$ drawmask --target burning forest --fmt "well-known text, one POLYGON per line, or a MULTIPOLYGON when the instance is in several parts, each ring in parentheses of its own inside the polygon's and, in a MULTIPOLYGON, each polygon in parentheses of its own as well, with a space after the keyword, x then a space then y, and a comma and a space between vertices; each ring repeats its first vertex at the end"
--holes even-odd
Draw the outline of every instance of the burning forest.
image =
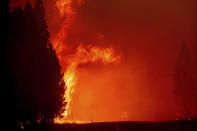
MULTIPOLYGON (((11 95, 13 99, 10 109, 15 109, 14 115, 14 121, 20 129, 24 129, 24 127, 33 123, 42 123, 65 124, 72 123, 85 124, 97 122, 113 122, 144 121, 148 122, 169 121, 191 121, 197 119, 197 82, 196 84, 197 72, 196 68, 197 64, 197 39, 196 13, 195 0, 187 1, 162 1, 152 0, 148 1, 126 0, 125 1, 117 0, 9 0, 4 6, 2 13, 5 17, 3 21, 3 28, 4 35, 2 40, 3 46, 3 59, 5 71, 4 78, 8 89, 11 89, 11 95)), ((120 125, 116 123, 116 130, 120 130, 120 125)))

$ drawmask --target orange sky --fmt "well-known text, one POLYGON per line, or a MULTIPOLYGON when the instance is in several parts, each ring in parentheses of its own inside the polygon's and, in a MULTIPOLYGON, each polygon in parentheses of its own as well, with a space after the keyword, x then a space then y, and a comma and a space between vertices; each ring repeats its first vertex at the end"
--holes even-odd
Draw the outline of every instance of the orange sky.
MULTIPOLYGON (((86 45, 90 44, 101 47, 106 47, 113 46, 117 53, 122 52, 121 62, 118 64, 112 64, 104 65, 99 62, 93 63, 81 64, 78 68, 79 78, 73 96, 73 113, 74 119, 89 121, 92 112, 93 121, 141 120, 142 121, 175 119, 175 115, 178 107, 175 103, 173 92, 173 70, 176 57, 182 41, 185 41, 192 54, 194 53, 192 46, 197 43, 197 33, 196 0, 165 0, 161 1, 155 0, 98 0, 84 0, 80 6, 74 1, 72 7, 76 13, 74 22, 70 26, 67 32, 68 35, 64 42, 69 46, 70 50, 63 53, 68 54, 73 52, 78 45, 82 42, 86 45), (129 115, 126 119, 121 118, 121 114, 125 112, 129 115)), ((55 0, 44 0, 47 24, 52 38, 55 36, 62 26, 60 16, 57 15, 57 10, 55 7, 55 0)), ((19 5, 24 6, 25 0, 11 0, 10 5, 11 9, 19 5)))

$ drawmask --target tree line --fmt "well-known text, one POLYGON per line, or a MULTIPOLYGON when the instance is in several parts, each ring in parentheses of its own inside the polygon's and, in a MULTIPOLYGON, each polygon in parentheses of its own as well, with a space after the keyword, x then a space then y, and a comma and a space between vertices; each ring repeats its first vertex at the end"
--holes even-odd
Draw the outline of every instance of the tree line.
POLYGON ((47 26, 45 18, 45 13, 42 0, 36 0, 33 8, 30 3, 27 3, 24 9, 19 8, 21 7, 16 8, 11 12, 9 12, 9 2, 3 3, 4 7, 3 12, 4 17, 3 22, 1 25, 3 28, 2 32, 4 33, 2 39, 1 39, 3 50, 2 58, 4 70, 2 76, 3 76, 4 86, 8 94, 6 98, 10 98, 5 102, 5 106, 8 107, 11 115, 10 117, 15 120, 34 120, 36 123, 36 120, 41 119, 44 121, 52 121, 53 118, 61 113, 60 110, 63 105, 63 101, 64 87, 65 84, 62 80, 63 75, 60 72, 60 67, 56 53, 51 44, 49 40, 50 35, 47 29, 47 26))
POLYGON ((180 112, 182 115, 180 119, 189 120, 192 118, 197 117, 197 74, 197 54, 194 53, 193 58, 185 42, 183 42, 180 47, 179 52, 177 56, 176 61, 174 68, 174 94, 179 108, 182 108, 182 111, 180 112))

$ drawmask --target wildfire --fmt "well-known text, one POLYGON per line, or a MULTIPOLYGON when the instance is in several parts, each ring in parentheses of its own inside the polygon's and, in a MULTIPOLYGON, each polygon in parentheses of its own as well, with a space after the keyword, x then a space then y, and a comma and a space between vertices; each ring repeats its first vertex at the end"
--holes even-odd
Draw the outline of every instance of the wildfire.
POLYGON ((66 60, 67 64, 68 65, 63 78, 66 84, 67 88, 65 92, 64 98, 65 98, 67 104, 66 105, 65 110, 62 114, 62 117, 59 117, 55 119, 55 122, 60 123, 62 123, 70 121, 72 116, 72 95, 74 91, 75 88, 74 88, 77 82, 78 75, 77 74, 77 68, 79 64, 84 64, 90 62, 92 63, 96 61, 100 61, 104 64, 119 62, 120 58, 120 56, 115 56, 114 52, 112 48, 102 48, 104 49, 94 46, 90 45, 86 47, 85 48, 84 44, 80 44, 76 49, 75 53, 71 55, 66 56, 66 60))
MULTIPOLYGON (((71 0, 57 0, 56 4, 59 14, 64 21, 62 22, 62 26, 55 38, 51 38, 53 45, 53 46, 56 51, 60 64, 61 65, 63 74, 64 74, 63 79, 66 84, 65 89, 64 97, 66 105, 66 106, 62 108, 63 112, 60 116, 55 118, 54 121, 55 123, 59 123, 72 122, 73 118, 72 109, 72 95, 75 89, 75 87, 77 83, 78 76, 77 72, 77 68, 79 64, 92 63, 96 61, 100 61, 104 64, 119 62, 120 58, 120 55, 116 56, 114 52, 113 48, 102 48, 90 45, 86 47, 83 43, 78 46, 75 50, 75 53, 70 55, 66 55, 66 56, 61 52, 66 52, 69 48, 69 46, 65 43, 67 36, 67 34, 68 30, 72 23, 74 19, 74 15, 75 13, 72 9, 72 5, 73 1, 71 0)), ((78 0, 78 5, 82 4, 82 0, 78 0)))
POLYGON ((59 30, 54 38, 51 38, 52 44, 53 42, 53 47, 55 48, 57 55, 59 58, 61 64, 63 57, 62 59, 63 55, 62 57, 62 52, 66 51, 68 48, 68 46, 66 45, 64 40, 67 38, 67 32, 72 23, 74 19, 74 15, 75 13, 72 9, 71 4, 72 6, 72 1, 70 0, 57 0, 56 2, 57 12, 60 17, 63 21, 62 23, 61 21, 61 26, 60 30, 59 30))

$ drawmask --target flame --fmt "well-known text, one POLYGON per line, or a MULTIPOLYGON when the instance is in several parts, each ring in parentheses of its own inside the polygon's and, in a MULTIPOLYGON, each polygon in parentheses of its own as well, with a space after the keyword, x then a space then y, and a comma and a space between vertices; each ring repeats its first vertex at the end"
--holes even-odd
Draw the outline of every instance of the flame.
MULTIPOLYGON (((104 64, 119 62, 120 58, 120 55, 116 56, 114 52, 113 48, 102 48, 91 45, 86 46, 82 43, 75 49, 75 53, 70 55, 65 56, 64 52, 68 51, 69 47, 67 43, 65 42, 67 37, 67 33, 74 20, 74 17, 75 13, 72 8, 72 5, 73 1, 71 0, 57 0, 56 2, 56 6, 58 10, 59 14, 60 17, 64 20, 62 23, 61 28, 57 34, 54 38, 51 38, 53 45, 54 50, 55 48, 62 70, 63 74, 63 79, 66 84, 65 88, 64 99, 65 107, 62 108, 63 112, 60 116, 54 118, 54 122, 57 123, 66 123, 73 122, 72 105, 72 94, 74 93, 77 82, 78 77, 77 68, 79 64, 92 63, 96 61, 100 61, 104 64)), ((78 5, 81 5, 82 1, 83 0, 78 0, 78 5)), ((82 122, 78 121, 76 122, 80 123, 82 122)))
POLYGON ((60 15, 63 17, 65 13, 67 16, 70 16, 74 13, 71 7, 72 2, 70 1, 72 0, 59 0, 56 2, 56 6, 58 7, 60 15))
POLYGON ((84 64, 90 62, 92 63, 96 61, 100 61, 104 64, 113 63, 119 62, 120 58, 120 56, 115 56, 115 54, 113 48, 102 48, 104 49, 95 46, 89 45, 86 47, 85 48, 84 44, 80 44, 76 49, 75 53, 71 55, 66 56, 66 63, 68 64, 67 69, 64 74, 64 76, 63 78, 66 84, 67 88, 65 92, 64 98, 65 98, 67 104, 66 105, 64 112, 63 112, 61 117, 59 117, 55 118, 55 122, 58 123, 62 123, 67 122, 73 119, 72 116, 72 95, 74 91, 75 88, 74 88, 77 82, 78 75, 77 74, 77 68, 79 64, 84 64))
POLYGON ((62 61, 64 56, 62 56, 63 52, 68 50, 68 46, 66 45, 64 41, 67 37, 67 33, 69 28, 73 22, 74 21, 74 17, 75 13, 72 9, 71 4, 72 6, 72 1, 70 0, 57 0, 56 3, 57 11, 59 12, 57 12, 60 17, 63 21, 61 24, 61 28, 60 29, 57 33, 55 37, 51 38, 51 42, 53 43, 53 46, 56 51, 58 57, 59 57, 60 63, 60 65, 62 61))

